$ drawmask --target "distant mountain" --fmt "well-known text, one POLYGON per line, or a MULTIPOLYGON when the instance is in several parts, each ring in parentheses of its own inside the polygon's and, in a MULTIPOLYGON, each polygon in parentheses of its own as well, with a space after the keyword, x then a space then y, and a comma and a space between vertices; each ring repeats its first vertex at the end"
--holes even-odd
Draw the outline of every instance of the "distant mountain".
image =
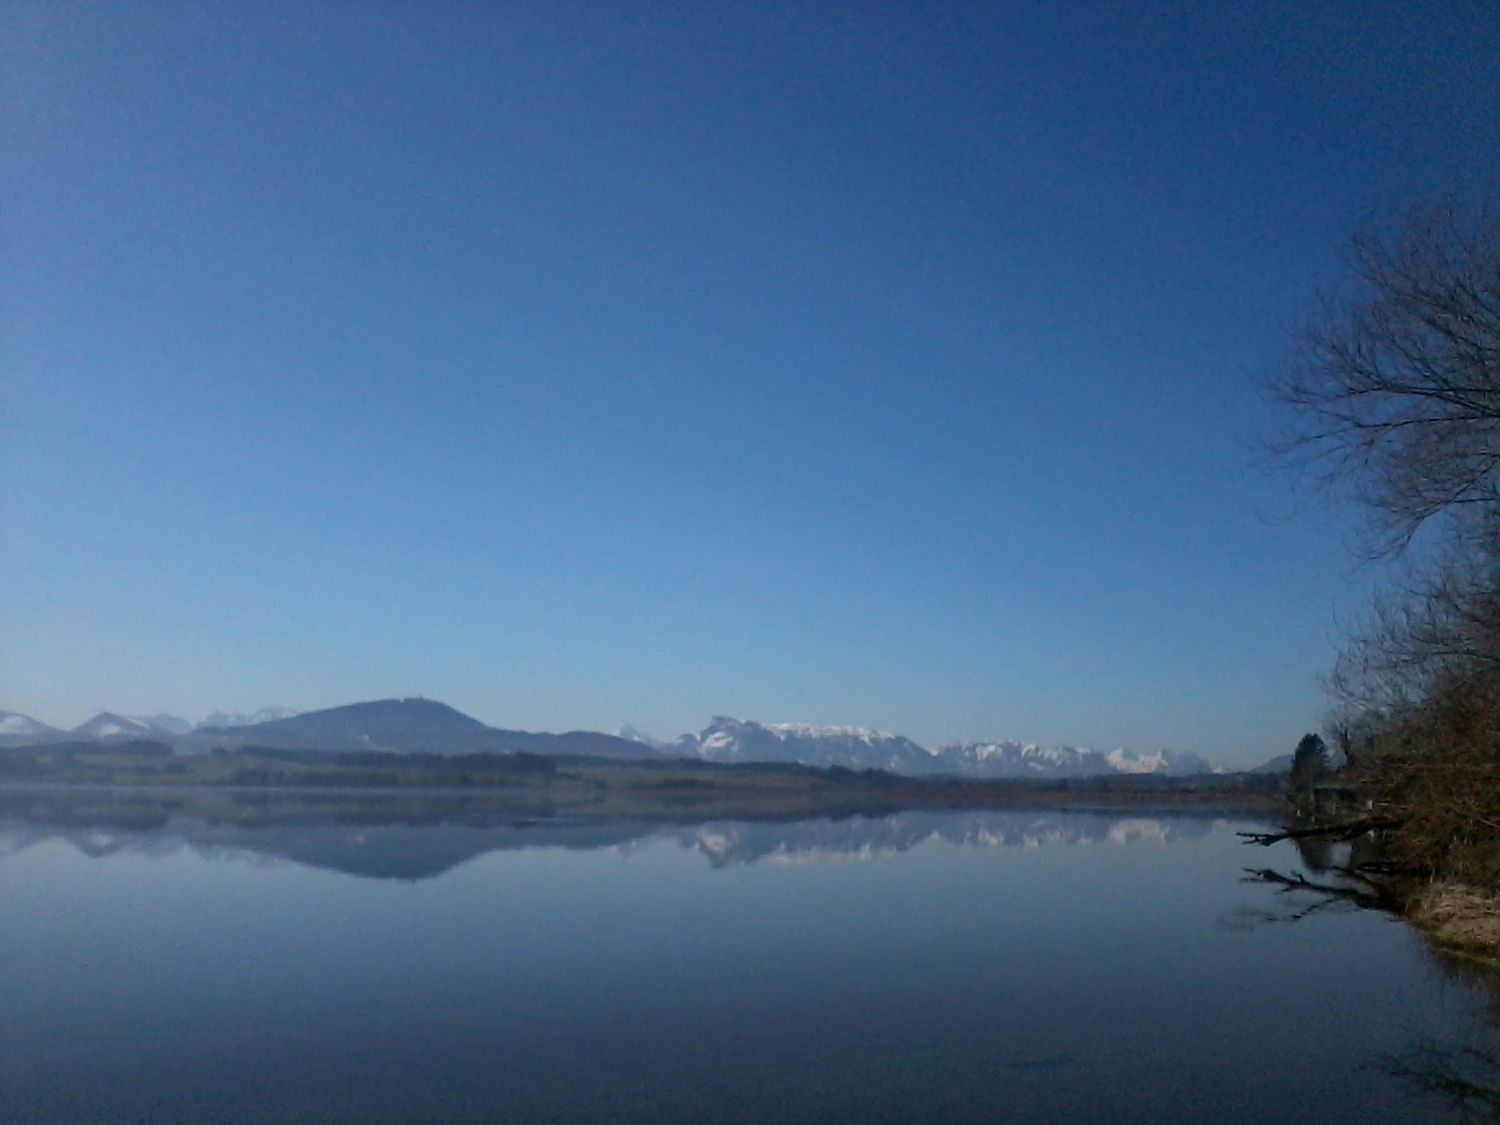
MULTIPOLYGON (((803 723, 763 723, 716 715, 700 733, 662 742, 627 724, 616 735, 577 730, 558 734, 493 728, 442 703, 418 697, 372 701, 302 713, 280 707, 249 713, 216 711, 197 728, 170 714, 139 718, 103 711, 68 734, 16 713, 0 712, 0 748, 74 738, 118 742, 136 739, 167 741, 182 753, 258 745, 272 749, 338 752, 381 751, 451 755, 477 752, 575 756, 633 760, 679 757, 729 764, 751 762, 794 763, 825 768, 878 769, 908 776, 946 775, 979 779, 1059 779, 1131 774, 1185 777, 1224 772, 1196 753, 1161 750, 1145 753, 1004 741, 952 743, 928 750, 903 735, 854 726, 832 726, 803 723)), ((1285 770, 1285 757, 1266 764, 1254 772, 1285 770)))
POLYGON ((1277 774, 1290 773, 1293 761, 1294 755, 1290 754, 1285 754, 1273 758, 1259 766, 1247 771, 1255 774, 1277 774))
POLYGON ((904 736, 858 727, 826 726, 798 723, 763 724, 717 715, 696 739, 696 756, 715 762, 736 763, 752 761, 791 762, 822 767, 874 768, 905 774, 933 773, 933 755, 904 736))
POLYGON ((691 734, 683 734, 670 741, 654 737, 629 723, 625 723, 615 732, 619 737, 645 745, 665 756, 675 758, 700 758, 698 737, 691 734))
POLYGON ((676 753, 719 762, 773 761, 859 769, 876 768, 910 776, 948 775, 986 779, 1017 778, 1079 778, 1123 773, 1189 776, 1220 772, 1198 754, 1162 750, 1147 754, 1003 741, 946 744, 929 751, 904 736, 864 728, 790 723, 765 724, 719 716, 694 739, 685 735, 676 753))
POLYGON ((1047 747, 1039 744, 1010 741, 947 744, 938 748, 935 757, 941 772, 976 778, 1060 778, 1085 777, 1116 772, 1103 756, 1094 751, 1062 746, 1047 747))
POLYGON ((186 734, 195 728, 195 724, 181 717, 165 713, 138 718, 157 731, 174 735, 186 734))
POLYGON ((140 739, 152 739, 183 734, 192 729, 192 725, 186 721, 169 715, 159 715, 148 719, 126 716, 106 711, 99 713, 72 730, 71 737, 78 739, 90 739, 106 741, 118 741, 140 739))
POLYGON ((0 711, 0 747, 31 745, 62 740, 71 737, 68 733, 22 714, 8 711, 0 711))
POLYGON ((421 752, 448 755, 483 752, 587 756, 631 760, 660 757, 655 750, 642 743, 598 732, 536 733, 493 728, 443 703, 420 698, 373 701, 314 711, 244 726, 201 727, 177 743, 183 750, 206 750, 215 747, 262 746, 270 748, 341 752, 362 751, 421 752))
POLYGON ((1223 768, 1215 765, 1196 753, 1160 749, 1149 753, 1138 753, 1121 749, 1107 752, 1104 756, 1111 768, 1117 773, 1156 774, 1167 776, 1197 776, 1227 772, 1223 768))
POLYGON ((670 744, 663 743, 646 732, 627 722, 620 726, 615 733, 620 738, 639 743, 659 750, 670 744))
POLYGON ((1121 749, 1103 752, 1094 749, 1013 742, 984 742, 943 745, 934 754, 939 771, 978 778, 1002 778, 1025 777, 1052 778, 1087 777, 1114 774, 1148 774, 1164 776, 1193 776, 1223 772, 1196 753, 1159 750, 1149 753, 1138 753, 1121 749))
POLYGON ((235 712, 215 711, 202 721, 198 726, 216 728, 227 728, 247 726, 294 717, 300 713, 296 709, 273 706, 250 712, 235 712))
POLYGON ((480 722, 442 703, 421 699, 392 699, 353 704, 254 723, 226 727, 202 726, 195 733, 194 741, 211 738, 221 745, 252 744, 282 749, 310 749, 341 752, 378 750, 406 752, 464 753, 485 750, 489 728, 480 722))

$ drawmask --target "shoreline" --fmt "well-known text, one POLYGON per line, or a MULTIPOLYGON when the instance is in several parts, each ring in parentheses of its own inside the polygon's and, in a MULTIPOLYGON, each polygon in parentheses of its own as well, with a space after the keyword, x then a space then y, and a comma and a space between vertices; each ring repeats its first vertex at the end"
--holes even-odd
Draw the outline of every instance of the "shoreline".
POLYGON ((961 811, 979 809, 1024 809, 1132 814, 1269 816, 1277 805, 1257 795, 1201 791, 1094 792, 1032 787, 818 785, 810 788, 779 785, 674 786, 590 783, 574 778, 553 785, 497 786, 443 786, 439 785, 182 783, 155 779, 148 781, 0 781, 0 815, 7 803, 107 803, 137 809, 230 816, 233 810, 300 811, 360 805, 410 812, 419 810, 457 815, 486 813, 526 818, 583 820, 774 819, 892 815, 906 810, 961 811))
POLYGON ((1435 879, 1420 886, 1396 890, 1396 898, 1400 916, 1445 952, 1483 963, 1491 968, 1500 968, 1500 893, 1483 890, 1455 880, 1435 879))

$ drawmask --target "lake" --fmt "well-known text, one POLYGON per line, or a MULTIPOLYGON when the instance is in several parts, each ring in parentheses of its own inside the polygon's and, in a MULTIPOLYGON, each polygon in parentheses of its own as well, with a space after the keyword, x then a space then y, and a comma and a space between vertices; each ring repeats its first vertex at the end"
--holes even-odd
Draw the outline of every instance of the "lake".
POLYGON ((1217 1122, 1456 1121, 1457 1109, 1423 1087, 1447 1077, 1493 1082, 1495 981, 1433 954, 1414 931, 1383 915, 1328 902, 1291 921, 1320 898, 1242 881, 1246 865, 1304 870, 1292 847, 1249 848, 1234 835, 1265 821, 1225 812, 1016 808, 780 821, 656 819, 621 822, 524 817, 453 799, 11 792, 0 796, 0 1116, 5 1122, 400 1121, 1217 1122))

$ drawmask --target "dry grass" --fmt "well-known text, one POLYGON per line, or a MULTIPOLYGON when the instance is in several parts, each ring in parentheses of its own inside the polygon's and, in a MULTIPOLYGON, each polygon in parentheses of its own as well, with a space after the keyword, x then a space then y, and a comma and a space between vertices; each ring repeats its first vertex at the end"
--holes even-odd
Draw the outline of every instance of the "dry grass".
POLYGON ((1407 903, 1406 912, 1411 921, 1443 946, 1500 956, 1500 895, 1484 892, 1464 884, 1448 881, 1438 881, 1427 885, 1407 903))

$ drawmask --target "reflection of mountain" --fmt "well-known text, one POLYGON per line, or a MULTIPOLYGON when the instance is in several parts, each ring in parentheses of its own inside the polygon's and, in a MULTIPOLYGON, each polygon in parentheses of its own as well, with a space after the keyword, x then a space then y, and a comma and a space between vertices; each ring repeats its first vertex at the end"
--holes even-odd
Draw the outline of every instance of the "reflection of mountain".
POLYGON ((372 878, 419 879, 436 876, 482 854, 536 848, 590 849, 636 847, 660 840, 702 853, 714 867, 756 863, 856 862, 906 852, 926 843, 977 848, 1026 848, 1169 841, 1203 836, 1215 830, 1215 818, 1198 812, 1150 816, 1033 810, 911 811, 873 817, 819 818, 797 821, 714 820, 696 823, 531 817, 451 803, 422 806, 353 800, 327 803, 322 807, 278 811, 253 802, 196 815, 179 810, 149 816, 138 807, 113 808, 98 800, 71 808, 57 801, 30 810, 0 802, 0 861, 37 844, 62 839, 88 856, 103 857, 120 853, 159 856, 187 849, 206 856, 282 861, 372 878))
POLYGON ((297 825, 222 830, 211 840, 184 835, 184 841, 197 849, 209 842, 226 852, 253 853, 288 860, 298 864, 373 878, 421 879, 439 875, 487 852, 537 848, 593 849, 614 846, 637 838, 649 830, 640 824, 621 822, 555 824, 544 821, 523 821, 487 826, 461 824, 297 825))
POLYGON ((607 822, 560 824, 522 821, 491 826, 443 823, 419 825, 407 824, 305 823, 229 825, 190 820, 176 820, 157 828, 36 826, 0 821, 0 859, 46 841, 63 840, 93 858, 125 853, 163 857, 187 849, 212 857, 284 860, 302 865, 373 878, 420 879, 439 875, 487 852, 552 847, 586 850, 622 844, 650 833, 651 826, 625 822, 607 822))
POLYGON ((703 852, 715 866, 762 862, 783 864, 862 861, 900 853, 930 842, 970 848, 1031 848, 1096 844, 1125 844, 1140 841, 1162 843, 1206 835, 1215 829, 1215 819, 1199 815, 1171 815, 1163 817, 1121 816, 1107 813, 993 810, 945 813, 923 810, 878 817, 841 820, 825 818, 790 825, 748 821, 717 821, 680 829, 674 835, 679 844, 703 852))

